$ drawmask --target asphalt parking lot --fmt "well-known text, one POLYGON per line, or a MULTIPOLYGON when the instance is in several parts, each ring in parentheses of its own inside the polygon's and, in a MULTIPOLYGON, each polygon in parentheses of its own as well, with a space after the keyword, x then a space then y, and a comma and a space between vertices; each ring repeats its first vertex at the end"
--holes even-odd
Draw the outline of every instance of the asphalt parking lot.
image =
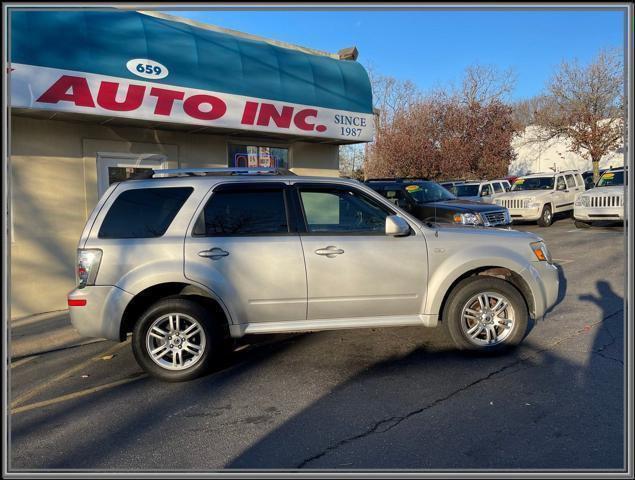
POLYGON ((166 384, 147 377, 135 363, 129 343, 100 342, 20 359, 11 366, 10 471, 46 469, 152 470, 275 469, 623 469, 625 464, 624 353, 625 238, 622 226, 578 230, 568 218, 558 220, 548 229, 526 224, 513 227, 542 235, 561 269, 561 301, 544 320, 536 324, 521 347, 505 355, 486 357, 457 353, 443 328, 429 329, 411 327, 326 332, 246 338, 223 366, 203 378, 188 383, 166 384))

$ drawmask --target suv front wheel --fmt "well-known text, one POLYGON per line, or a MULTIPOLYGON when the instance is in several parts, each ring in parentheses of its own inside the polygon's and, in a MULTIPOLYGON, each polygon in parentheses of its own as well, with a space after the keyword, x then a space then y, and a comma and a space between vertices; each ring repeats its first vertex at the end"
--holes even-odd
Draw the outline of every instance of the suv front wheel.
POLYGON ((528 320, 528 312, 526 304, 521 294, 511 283, 495 277, 483 276, 475 276, 463 280, 456 285, 446 303, 443 314, 443 319, 456 346, 462 350, 497 351, 507 347, 516 345, 521 342, 527 332, 528 320))
POLYGON ((537 222, 540 227, 548 227, 552 224, 553 220, 553 213, 550 205, 548 204, 547 204, 543 206, 543 211, 542 209, 541 215, 537 222))
POLYGON ((193 379, 205 373, 216 355, 221 351, 223 336, 210 312, 197 302, 183 297, 174 297, 158 301, 147 310, 136 324, 133 332, 132 345, 135 357, 142 368, 151 375, 165 381, 184 381, 193 379))

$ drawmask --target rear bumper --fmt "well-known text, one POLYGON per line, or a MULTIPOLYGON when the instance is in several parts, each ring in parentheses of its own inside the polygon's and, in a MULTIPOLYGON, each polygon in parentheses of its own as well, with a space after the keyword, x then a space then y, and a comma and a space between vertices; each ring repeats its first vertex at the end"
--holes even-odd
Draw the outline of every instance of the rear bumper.
POLYGON ((623 221, 624 217, 624 207, 609 207, 593 208, 581 206, 574 206, 574 217, 576 220, 589 221, 599 221, 618 220, 623 221))
POLYGON ((124 311, 133 296, 118 287, 110 286, 89 286, 79 289, 75 289, 68 294, 69 311, 72 324, 82 336, 120 340, 120 326, 124 311))

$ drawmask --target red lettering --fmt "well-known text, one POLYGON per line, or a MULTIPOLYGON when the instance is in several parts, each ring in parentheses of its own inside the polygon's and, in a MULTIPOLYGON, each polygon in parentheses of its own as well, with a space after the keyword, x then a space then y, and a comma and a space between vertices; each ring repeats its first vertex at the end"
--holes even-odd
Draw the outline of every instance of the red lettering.
POLYGON ((170 115, 173 106, 174 100, 182 100, 184 97, 184 92, 182 92, 166 89, 156 87, 152 87, 150 91, 149 95, 157 97, 157 100, 154 113, 158 115, 170 115))
POLYGON ((308 131, 312 131, 316 124, 309 123, 305 120, 309 117, 317 117, 318 111, 314 109, 305 109, 300 111, 295 115, 294 119, 294 123, 296 127, 302 130, 308 131))
POLYGON ((227 109, 225 102, 215 96, 200 94, 202 95, 194 95, 186 99, 183 105, 184 111, 191 117, 203 120, 215 120, 223 116, 227 109), (208 104, 212 107, 209 111, 203 111, 199 108, 203 104, 208 104))
POLYGON ((64 75, 59 79, 45 92, 37 99, 37 102, 48 103, 57 103, 61 101, 68 101, 73 102, 76 106, 91 107, 95 107, 91 92, 87 82, 86 78, 66 75, 64 75))
POLYGON ((242 119, 240 124, 249 125, 253 125, 257 111, 258 107, 258 103, 256 102, 247 101, 244 110, 242 119))
POLYGON ((282 107, 282 112, 278 112, 275 105, 262 103, 260 109, 257 124, 261 126, 268 126, 272 119, 277 127, 285 128, 289 128, 291 123, 293 112, 293 107, 286 106, 282 107))
POLYGON ((119 88, 119 84, 115 82, 102 81, 98 92, 97 103, 103 108, 114 111, 130 111, 138 109, 142 104, 146 87, 138 85, 129 85, 125 98, 122 102, 117 102, 116 98, 119 88))

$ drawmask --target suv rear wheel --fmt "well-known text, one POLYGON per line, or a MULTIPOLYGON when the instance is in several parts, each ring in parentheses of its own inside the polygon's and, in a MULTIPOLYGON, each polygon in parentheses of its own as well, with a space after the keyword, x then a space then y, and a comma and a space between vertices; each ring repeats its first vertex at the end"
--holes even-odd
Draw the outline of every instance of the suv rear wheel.
POLYGON ((162 380, 175 382, 193 379, 205 373, 214 359, 221 353, 224 337, 218 322, 212 317, 212 313, 197 302, 183 297, 173 297, 158 301, 145 312, 135 326, 132 341, 133 352, 140 366, 148 373, 162 380))
POLYGON ((543 209, 540 217, 537 222, 540 227, 548 227, 552 224, 553 220, 553 215, 551 207, 549 204, 543 206, 543 209))
POLYGON ((461 350, 498 351, 507 347, 516 345, 521 342, 527 332, 528 320, 528 312, 526 304, 521 294, 511 283, 495 277, 483 276, 475 276, 463 280, 456 285, 446 303, 443 314, 443 319, 456 346, 461 350))

